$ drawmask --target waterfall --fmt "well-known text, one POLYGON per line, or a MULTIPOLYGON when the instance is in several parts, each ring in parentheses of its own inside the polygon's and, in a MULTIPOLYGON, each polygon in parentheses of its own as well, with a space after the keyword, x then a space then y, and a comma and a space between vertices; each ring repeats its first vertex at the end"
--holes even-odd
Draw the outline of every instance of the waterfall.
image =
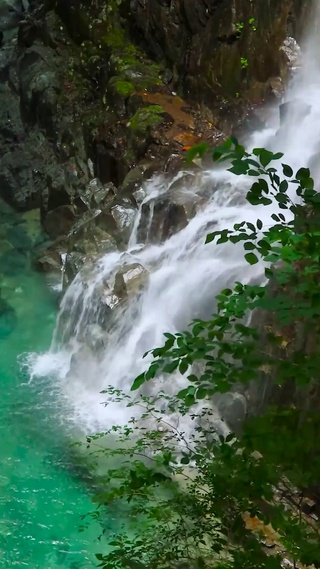
MULTIPOLYGON (((209 170, 179 174, 181 202, 193 210, 186 225, 160 243, 150 239, 157 200, 175 194, 174 181, 160 175, 146 183, 142 190, 140 205, 134 221, 127 251, 109 253, 88 266, 78 274, 66 292, 62 301, 51 350, 47 353, 30 360, 32 377, 54 375, 75 419, 84 429, 93 430, 127 421, 133 410, 111 405, 106 408, 101 404, 107 397, 100 392, 109 385, 128 392, 135 377, 147 368, 148 360, 142 357, 146 351, 163 344, 163 333, 183 330, 194 317, 206 318, 215 311, 215 295, 226 286, 231 286, 237 280, 247 283, 263 278, 264 268, 260 263, 251 267, 245 262, 242 246, 205 244, 205 236, 212 229, 232 228, 233 224, 242 221, 255 222, 258 217, 267 225, 271 223, 272 207, 254 207, 246 202, 245 196, 250 180, 236 177, 219 166, 209 170), (142 283, 140 288, 129 292, 124 299, 115 292, 123 275, 134 283, 142 283), (140 243, 139 230, 145 217, 144 244, 140 243), (125 271, 132 271, 130 279, 125 271)), ((315 175, 320 164, 320 78, 317 48, 317 29, 308 37, 303 54, 303 66, 296 74, 286 95, 286 101, 294 101, 282 125, 272 123, 272 112, 268 128, 251 136, 248 146, 252 148, 258 146, 285 153, 285 162, 296 168, 312 165, 315 175)), ((166 390, 176 393, 185 380, 178 373, 166 381, 166 390)), ((147 387, 154 393, 159 392, 163 381, 160 377, 147 387)))

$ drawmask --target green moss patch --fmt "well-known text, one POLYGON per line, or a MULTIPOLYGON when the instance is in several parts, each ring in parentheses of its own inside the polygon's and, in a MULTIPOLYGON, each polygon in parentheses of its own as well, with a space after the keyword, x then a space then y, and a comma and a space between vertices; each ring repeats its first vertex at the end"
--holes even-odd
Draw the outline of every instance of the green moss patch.
POLYGON ((114 78, 113 85, 114 90, 120 95, 124 97, 129 97, 135 90, 135 88, 133 84, 128 81, 116 78, 114 78))
POLYGON ((153 126, 157 126, 162 123, 163 119, 163 115, 164 111, 160 105, 152 105, 145 107, 138 110, 131 119, 129 123, 130 127, 135 134, 145 133, 149 128, 153 126))

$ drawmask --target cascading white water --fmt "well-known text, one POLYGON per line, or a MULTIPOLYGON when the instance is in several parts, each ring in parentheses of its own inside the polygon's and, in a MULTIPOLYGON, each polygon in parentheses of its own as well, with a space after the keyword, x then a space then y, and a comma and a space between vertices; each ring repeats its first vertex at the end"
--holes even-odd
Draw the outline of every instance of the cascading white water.
MULTIPOLYGON (((214 297, 221 289, 237 280, 246 282, 263 277, 263 267, 258 264, 250 268, 244 260, 242 246, 205 244, 205 236, 212 229, 227 228, 238 222, 262 219, 265 225, 271 222, 272 207, 252 207, 244 200, 248 181, 219 168, 196 174, 195 183, 179 191, 188 193, 188 199, 198 204, 196 213, 187 226, 162 243, 142 245, 136 242, 144 204, 149 204, 150 217, 146 232, 148 236, 154 203, 160 194, 170 194, 172 183, 160 176, 147 183, 144 189, 145 196, 134 222, 128 248, 125 253, 115 252, 106 255, 76 277, 63 298, 52 347, 49 353, 31 359, 33 377, 54 374, 61 385, 61 391, 69 401, 77 421, 87 429, 97 429, 127 421, 133 412, 124 407, 102 406, 105 396, 100 393, 109 384, 128 392, 134 378, 147 368, 148 362, 141 357, 148 350, 163 344, 163 332, 174 332, 185 328, 194 317, 209 317, 214 310, 214 297), (73 356, 88 340, 86 333, 99 321, 103 296, 108 294, 108 304, 117 303, 117 299, 113 298, 108 284, 120 268, 133 263, 141 264, 148 272, 148 281, 141 295, 134 295, 126 304, 118 306, 111 315, 107 333, 95 339, 101 342, 96 354, 91 350, 84 354, 80 365, 69 367, 73 356)), ((320 151, 320 73, 317 58, 317 30, 309 36, 304 54, 302 70, 298 73, 287 95, 287 101, 298 99, 310 107, 308 112, 297 104, 280 129, 278 124, 253 135, 249 147, 264 147, 285 153, 285 162, 296 168, 307 166, 315 154, 320 151)), ((175 394, 184 381, 179 374, 166 381, 166 389, 175 394)), ((161 379, 153 383, 154 392, 159 391, 161 379)))

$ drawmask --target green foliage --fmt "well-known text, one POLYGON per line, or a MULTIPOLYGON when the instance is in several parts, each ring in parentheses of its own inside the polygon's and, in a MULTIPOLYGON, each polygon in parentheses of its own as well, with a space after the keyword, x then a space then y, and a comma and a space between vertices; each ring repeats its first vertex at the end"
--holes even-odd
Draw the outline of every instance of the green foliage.
MULTIPOLYGON (((143 410, 124 428, 114 426, 108 434, 116 433, 119 445, 115 450, 102 446, 98 452, 125 462, 104 477, 105 493, 96 499, 100 506, 127 504, 127 524, 110 541, 111 550, 97 557, 103 569, 134 567, 144 569, 168 569, 173 567, 235 569, 280 568, 284 557, 289 558, 295 568, 298 563, 320 566, 320 544, 317 526, 312 519, 303 515, 303 501, 311 486, 318 485, 320 473, 318 400, 313 405, 311 393, 317 393, 320 359, 318 338, 320 321, 319 267, 320 249, 320 199, 308 169, 300 168, 295 174, 290 166, 282 162, 283 154, 256 147, 251 155, 232 137, 213 152, 214 161, 227 161, 231 173, 254 180, 247 193, 247 201, 254 206, 273 206, 272 225, 267 226, 258 218, 255 223, 239 222, 232 228, 207 234, 206 243, 222 244, 229 242, 241 248, 248 264, 265 263, 265 283, 246 285, 238 281, 232 289, 224 289, 217 297, 217 312, 208 320, 194 320, 188 330, 174 334, 166 333, 164 345, 151 351, 153 360, 147 371, 136 378, 132 386, 133 395, 156 376, 163 377, 162 390, 154 399, 139 395, 136 400, 110 388, 108 397, 131 407, 137 404, 143 410), (245 422, 241 436, 219 436, 215 428, 212 396, 241 388, 247 390, 257 382, 262 387, 276 386, 284 398, 278 405, 276 397, 259 416, 251 417, 245 422), (278 531, 276 540, 281 545, 271 557, 263 544, 266 537, 252 534, 244 520, 257 519, 278 531), (185 376, 185 387, 172 398, 166 394, 166 376, 172 382, 171 373, 185 376), (172 424, 170 414, 178 415, 182 423, 186 414, 194 426, 193 434, 187 436, 183 429, 172 424), (282 387, 290 385, 289 393, 282 387)), ((187 154, 189 160, 207 153, 210 147, 201 143, 187 154)), ((96 445, 98 435, 88 443, 96 445)))
POLYGON ((247 69, 249 66, 249 62, 247 58, 245 57, 241 57, 240 61, 241 63, 241 68, 243 69, 247 69))
POLYGON ((235 25, 236 30, 238 34, 241 34, 244 28, 244 23, 242 22, 237 22, 235 25))
POLYGON ((254 17, 251 17, 248 22, 253 31, 256 31, 257 30, 256 21, 254 17))

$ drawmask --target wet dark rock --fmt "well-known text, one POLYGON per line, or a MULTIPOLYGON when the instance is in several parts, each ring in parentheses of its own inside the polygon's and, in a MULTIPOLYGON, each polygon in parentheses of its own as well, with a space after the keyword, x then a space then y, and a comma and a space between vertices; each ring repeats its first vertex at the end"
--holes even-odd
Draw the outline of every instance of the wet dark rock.
MULTIPOLYGON (((75 219, 72 206, 60 206, 67 215, 64 219, 61 213, 61 209, 57 208, 48 214, 47 219, 52 227, 46 229, 52 231, 59 232, 62 237, 56 239, 46 250, 42 252, 36 264, 37 268, 45 272, 55 272, 64 270, 64 286, 70 283, 85 263, 92 259, 113 251, 116 251, 118 247, 116 238, 117 232, 117 225, 109 210, 105 212, 98 210, 85 212, 74 224, 75 219), (57 218, 59 226, 54 223, 57 218)), ((121 233, 118 238, 121 240, 121 233)))
POLYGON ((117 249, 117 245, 116 241, 112 235, 108 233, 98 225, 97 221, 103 214, 98 210, 95 216, 88 212, 73 228, 68 240, 68 247, 69 251, 75 251, 82 254, 86 257, 92 256, 97 256, 108 253, 117 249))
POLYGON ((238 435, 241 433, 241 429, 246 418, 247 414, 247 402, 245 396, 242 394, 234 392, 223 394, 214 394, 213 402, 217 409, 220 417, 226 422, 231 431, 238 435))
POLYGON ((280 125, 283 126, 290 112, 290 120, 295 120, 291 117, 298 116, 300 121, 309 114, 311 110, 311 106, 307 104, 300 100, 296 99, 288 102, 282 103, 279 108, 280 116, 280 125))
POLYGON ((272 0, 268 5, 241 1, 234 7, 231 2, 220 0, 190 0, 167 2, 160 0, 130 1, 131 15, 130 21, 134 37, 158 60, 164 60, 173 71, 175 83, 182 87, 185 95, 188 99, 212 108, 215 96, 234 97, 237 92, 243 92, 246 88, 253 98, 263 93, 264 87, 269 77, 280 75, 280 63, 279 50, 286 36, 286 24, 289 10, 287 4, 272 0), (256 31, 246 25, 241 34, 237 33, 236 22, 248 22, 251 17, 258 23, 256 31), (251 62, 244 75, 241 65, 241 56, 246 58, 251 62))
POLYGON ((168 197, 163 197, 165 198, 157 200, 154 204, 147 203, 142 206, 142 211, 141 220, 138 229, 138 242, 155 243, 160 243, 185 227, 189 221, 184 208, 181 204, 172 203, 168 197))
POLYGON ((114 234, 116 240, 120 247, 124 247, 127 245, 132 229, 136 213, 136 209, 132 205, 130 200, 124 201, 123 199, 122 203, 113 206, 110 211, 110 215, 116 227, 114 234))
MULTIPOLYGON (((0 185, 2 196, 20 210, 31 209, 39 207, 40 201, 40 197, 37 191, 37 185, 33 166, 37 166, 33 162, 31 154, 27 152, 24 145, 18 145, 14 152, 8 152, 1 157, 0 162, 0 185)), ((44 183, 39 186, 43 192, 45 185, 44 183)))
POLYGON ((19 23, 23 16, 24 8, 22 0, 1 0, 0 5, 0 28, 1 32, 5 32, 19 28, 18 27, 19 23))
POLYGON ((105 142, 97 142, 94 149, 95 153, 96 171, 99 178, 102 183, 106 183, 111 182, 117 186, 121 180, 121 174, 119 171, 119 159, 117 150, 114 146, 105 142))
POLYGON ((73 206, 63 205, 49 212, 45 217, 43 221, 44 228, 50 237, 54 239, 63 235, 67 235, 71 229, 74 224, 76 219, 76 215, 73 206))
POLYGON ((84 265, 86 258, 82 253, 74 252, 69 252, 66 256, 63 273, 63 283, 64 287, 68 286, 72 282, 74 278, 84 265))
POLYGON ((46 130, 49 136, 54 136, 54 124, 60 88, 60 83, 58 79, 58 70, 59 60, 56 56, 54 51, 45 46, 34 45, 26 49, 19 59, 18 66, 18 73, 21 91, 20 98, 22 115, 29 123, 33 124, 37 123, 46 130))
POLYGON ((242 128, 244 132, 255 132, 260 131, 266 128, 266 122, 262 120, 258 114, 253 110, 250 111, 252 112, 249 111, 247 116, 245 120, 243 121, 242 128))
POLYGON ((147 283, 148 277, 148 272, 143 266, 138 263, 134 263, 125 265, 116 273, 114 285, 114 294, 120 298, 121 300, 127 297, 140 294, 145 287, 147 283))
POLYGON ((114 197, 118 191, 114 184, 111 182, 104 184, 102 184, 98 178, 93 178, 86 186, 86 187, 81 193, 80 199, 88 208, 90 210, 97 208, 104 208, 111 204, 114 197))
POLYGON ((202 204, 204 197, 196 192, 201 188, 202 191, 205 195, 206 189, 209 196, 212 191, 212 185, 208 183, 208 187, 203 179, 199 180, 197 176, 194 172, 190 171, 190 173, 185 173, 172 183, 168 191, 164 194, 151 201, 146 201, 142 206, 142 212, 138 230, 138 242, 144 242, 159 243, 183 229, 191 218, 197 213, 198 206, 202 204))
POLYGON ((19 98, 17 95, 13 94, 9 87, 5 83, 0 85, 0 97, 1 101, 0 112, 0 129, 1 143, 0 150, 1 154, 0 156, 4 154, 6 149, 6 145, 13 143, 22 142, 26 136, 24 127, 20 115, 20 107, 19 98))
POLYGON ((45 273, 61 273, 61 268, 62 262, 61 255, 56 250, 48 251, 37 259, 35 266, 37 269, 45 273))
POLYGON ((153 167, 160 171, 161 169, 159 165, 151 162, 152 161, 142 161, 138 165, 130 170, 123 181, 119 189, 119 194, 122 195, 128 196, 132 195, 135 191, 139 189, 146 178, 151 177, 153 167))
POLYGON ((166 85, 172 82, 173 78, 173 74, 171 70, 167 69, 163 72, 162 78, 163 81, 166 85))

